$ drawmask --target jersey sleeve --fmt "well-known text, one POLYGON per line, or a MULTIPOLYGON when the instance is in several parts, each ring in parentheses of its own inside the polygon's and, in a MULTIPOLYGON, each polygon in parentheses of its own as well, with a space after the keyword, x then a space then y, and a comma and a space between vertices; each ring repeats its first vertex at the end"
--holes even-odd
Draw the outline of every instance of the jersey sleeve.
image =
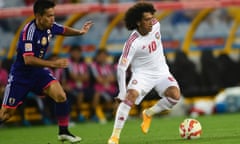
POLYGON ((34 43, 34 38, 36 27, 32 22, 31 24, 27 24, 24 28, 22 32, 22 34, 20 38, 19 43, 20 46, 18 47, 23 56, 30 55, 34 55, 33 45, 34 43))
POLYGON ((122 54, 119 60, 118 67, 120 67, 125 71, 126 71, 132 60, 135 54, 136 48, 135 49, 136 39, 138 36, 135 32, 134 35, 133 33, 124 45, 124 47, 122 53, 122 54))
POLYGON ((119 88, 119 93, 118 98, 122 100, 126 99, 125 98, 126 92, 126 71, 130 64, 135 54, 136 48, 135 50, 134 45, 132 41, 127 41, 124 46, 124 47, 121 57, 120 57, 117 69, 117 77, 119 88))
POLYGON ((121 56, 118 63, 118 69, 119 67, 125 71, 126 71, 130 64, 132 59, 133 59, 134 53, 135 55, 135 51, 134 47, 130 48, 127 50, 126 49, 126 45, 121 56))
POLYGON ((52 27, 52 33, 55 35, 62 35, 63 34, 65 30, 64 26, 59 24, 55 22, 52 27))

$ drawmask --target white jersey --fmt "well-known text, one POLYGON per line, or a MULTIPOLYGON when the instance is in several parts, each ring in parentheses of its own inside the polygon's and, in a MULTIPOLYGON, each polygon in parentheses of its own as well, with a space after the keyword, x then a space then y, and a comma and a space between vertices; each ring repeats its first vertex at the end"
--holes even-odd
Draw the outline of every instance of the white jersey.
POLYGON ((152 28, 152 31, 147 34, 148 35, 143 36, 136 30, 133 31, 129 38, 126 42, 124 46, 122 54, 119 61, 118 68, 118 81, 120 90, 120 94, 124 95, 125 91, 126 93, 125 73, 129 65, 131 65, 131 70, 133 74, 142 74, 146 76, 154 77, 158 77, 162 75, 169 74, 169 69, 167 64, 166 63, 166 59, 163 52, 163 48, 161 40, 160 28, 160 24, 156 19, 152 28))
POLYGON ((159 22, 158 22, 153 25, 152 31, 145 36, 140 35, 138 31, 134 30, 133 32, 126 43, 125 43, 123 51, 120 62, 120 65, 126 69, 131 63, 131 71, 134 73, 142 73, 152 75, 159 75, 168 73, 169 71, 165 58, 163 51, 162 43, 161 41, 160 26, 159 22))

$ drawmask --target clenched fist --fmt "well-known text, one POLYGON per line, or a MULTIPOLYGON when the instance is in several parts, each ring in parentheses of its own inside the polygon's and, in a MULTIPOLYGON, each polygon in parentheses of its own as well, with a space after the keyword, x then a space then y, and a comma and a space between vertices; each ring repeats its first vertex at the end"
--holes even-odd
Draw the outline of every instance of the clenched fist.
POLYGON ((68 65, 68 59, 64 58, 60 58, 62 59, 58 59, 54 61, 55 68, 66 68, 68 65))

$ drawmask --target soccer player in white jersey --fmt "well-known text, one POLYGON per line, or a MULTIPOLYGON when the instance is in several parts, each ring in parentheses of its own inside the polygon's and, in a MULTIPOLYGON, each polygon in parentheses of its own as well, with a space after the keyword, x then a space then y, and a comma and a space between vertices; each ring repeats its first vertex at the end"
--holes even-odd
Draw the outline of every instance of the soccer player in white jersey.
POLYGON ((81 29, 78 29, 58 24, 55 21, 55 3, 51 0, 36 0, 33 6, 33 13, 35 17, 32 21, 25 25, 20 35, 16 51, 17 51, 16 59, 11 68, 10 75, 9 73, 8 83, 5 88, 4 97, 0 111, 0 125, 10 119, 16 110, 24 101, 28 93, 32 92, 38 95, 46 95, 50 97, 54 100, 56 111, 56 115, 58 126, 58 140, 63 141, 68 141, 72 143, 76 143, 82 140, 79 136, 75 136, 69 132, 69 126, 70 108, 69 101, 65 92, 59 82, 51 73, 48 69, 45 69, 45 67, 54 68, 66 68, 68 65, 68 59, 62 58, 55 60, 49 60, 43 59, 47 52, 50 42, 54 36, 58 35, 67 36, 77 36, 85 34, 89 31, 93 24, 91 21, 86 22, 81 29))
POLYGON ((134 104, 138 105, 148 92, 153 88, 157 91, 158 94, 161 98, 155 105, 143 111, 143 121, 141 125, 142 132, 145 134, 148 132, 151 122, 152 116, 155 114, 165 110, 169 110, 173 108, 173 106, 177 104, 180 98, 180 92, 179 87, 177 82, 169 71, 165 58, 162 45, 160 31, 160 24, 154 17, 155 10, 152 4, 148 3, 141 2, 136 4, 127 10, 124 18, 127 29, 133 31, 124 46, 122 54, 120 58, 117 70, 118 82, 120 91, 118 97, 121 101, 118 107, 116 114, 114 126, 112 134, 109 140, 108 139, 108 144, 119 144, 120 134, 127 118, 131 108, 134 104), (126 71, 130 64, 131 66, 132 76, 127 86, 126 85, 126 71))

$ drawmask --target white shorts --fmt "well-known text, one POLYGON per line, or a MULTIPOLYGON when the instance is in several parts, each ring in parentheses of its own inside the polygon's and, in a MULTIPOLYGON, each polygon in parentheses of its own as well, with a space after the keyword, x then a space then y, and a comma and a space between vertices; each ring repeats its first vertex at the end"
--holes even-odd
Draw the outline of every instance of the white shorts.
POLYGON ((158 76, 149 76, 141 74, 133 74, 129 82, 127 89, 133 89, 138 91, 139 95, 135 102, 136 105, 138 105, 146 95, 148 93, 154 88, 160 97, 164 96, 163 94, 168 87, 174 86, 179 88, 179 86, 177 82, 173 76, 169 73, 164 75, 158 76))

